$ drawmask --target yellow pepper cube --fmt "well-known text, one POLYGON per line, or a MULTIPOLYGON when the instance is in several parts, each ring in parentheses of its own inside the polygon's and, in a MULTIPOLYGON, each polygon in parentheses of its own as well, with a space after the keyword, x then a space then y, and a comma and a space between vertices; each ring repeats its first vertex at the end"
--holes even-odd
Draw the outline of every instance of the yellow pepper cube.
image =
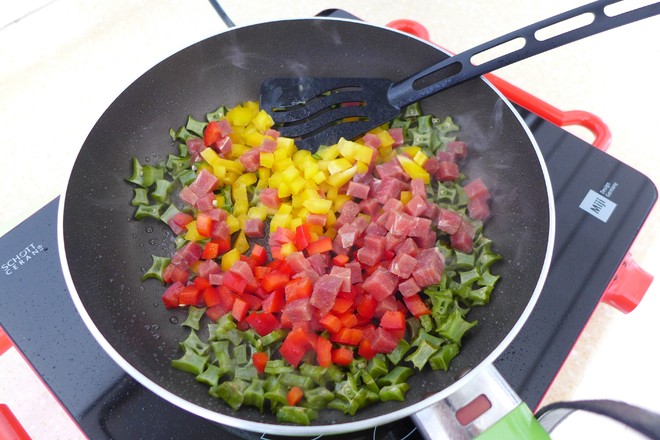
POLYGON ((300 174, 299 170, 292 164, 282 172, 283 177, 284 181, 289 182, 289 183, 295 180, 300 174))
POLYGON ((315 162, 308 165, 303 168, 303 175, 305 179, 310 180, 313 178, 313 177, 319 170, 318 164, 315 162))
POLYGON ((290 229, 295 230, 297 227, 302 225, 304 220, 299 217, 296 217, 292 219, 290 223, 290 229))
POLYGON ((233 108, 228 111, 226 117, 229 122, 232 125, 245 127, 249 124, 253 117, 253 113, 251 109, 247 107, 239 106, 233 108))
POLYGON ((330 186, 329 186, 325 192, 325 197, 330 200, 332 200, 336 199, 339 193, 339 192, 338 188, 330 186))
POLYGON ((241 144, 237 143, 232 143, 231 148, 231 158, 236 159, 237 159, 242 155, 252 149, 251 146, 241 144))
POLYGON ((335 145, 323 147, 318 149, 317 154, 322 159, 326 161, 329 161, 334 159, 338 157, 339 155, 339 149, 337 145, 335 143, 335 145))
POLYGON ((401 147, 400 150, 406 153, 412 158, 420 151, 421 151, 420 147, 416 146, 407 146, 405 147, 401 147))
POLYGON ((288 157, 281 159, 277 160, 277 158, 276 158, 272 168, 273 170, 282 172, 286 170, 291 167, 296 168, 295 165, 290 157, 288 157))
POLYGON ((428 157, 424 152, 420 150, 420 151, 416 153, 413 157, 413 161, 419 165, 423 167, 426 162, 428 161, 428 157))
POLYGON ((291 219, 291 215, 289 213, 283 214, 277 213, 272 217, 270 224, 270 232, 274 232, 280 227, 284 228, 288 228, 290 224, 291 219))
POLYGON ((220 194, 216 194, 215 197, 215 206, 218 207, 222 207, 225 203, 225 199, 224 195, 220 194))
MULTIPOLYGON (((244 133, 242 137, 247 145, 251 147, 260 147, 264 141, 266 136, 256 130, 248 133, 244 133)), ((233 153, 233 147, 232 150, 233 153)))
POLYGON ((297 150, 293 139, 285 137, 279 136, 276 141, 277 147, 276 145, 276 150, 282 150, 288 156, 292 156, 297 150))
POLYGON ((268 215, 268 210, 266 206, 262 205, 260 205, 256 206, 250 207, 247 213, 247 218, 254 219, 259 219, 263 221, 265 221, 268 215))
POLYGON ((306 200, 303 204, 304 207, 308 209, 311 213, 318 214, 327 214, 332 207, 332 201, 325 199, 314 199, 312 200, 306 200))
POLYGON ((238 251, 241 254, 243 254, 249 250, 250 248, 249 244, 244 232, 242 230, 238 235, 234 244, 234 249, 238 251))
POLYGON ((412 192, 410 191, 401 191, 400 196, 400 200, 404 205, 408 203, 412 198, 412 192))
POLYGON ((327 175, 324 171, 319 170, 312 178, 312 179, 316 184, 320 184, 326 180, 328 176, 327 175))
POLYGON ((328 163, 328 171, 330 175, 333 175, 343 171, 351 167, 352 163, 348 159, 344 158, 340 158, 332 160, 328 163))
POLYGON ((220 160, 219 162, 220 157, 218 155, 212 148, 208 147, 206 148, 200 152, 201 157, 210 165, 213 167, 219 166, 220 164, 220 160))
POLYGON ((242 174, 245 170, 244 166, 238 161, 221 158, 217 159, 219 160, 218 164, 224 166, 227 170, 237 174, 242 174))
POLYGON ((399 162, 406 173, 413 179, 422 178, 425 184, 430 184, 430 176, 428 172, 418 164, 408 157, 404 155, 396 155, 399 162))
POLYGON ((381 146, 388 147, 392 146, 394 144, 394 140, 387 130, 383 130, 375 134, 380 138, 381 142, 381 146))
POLYGON ((218 165, 213 167, 213 173, 219 180, 224 181, 225 178, 227 173, 226 167, 222 165, 218 165))
POLYGON ((290 204, 286 203, 282 203, 278 209, 277 214, 284 214, 289 215, 292 213, 293 209, 293 208, 290 204))
POLYGON ((260 110, 255 117, 251 121, 254 126, 262 133, 266 131, 272 127, 274 123, 272 118, 265 110, 260 110))
POLYGON ((291 183, 290 181, 290 186, 292 193, 293 194, 297 194, 301 192, 307 185, 307 181, 301 176, 297 176, 291 183))
POLYGON ((235 248, 234 248, 224 254, 221 259, 221 269, 226 272, 230 270, 234 263, 240 259, 240 252, 235 248))
POLYGON ((292 159, 295 165, 300 169, 304 168, 310 160, 313 160, 311 152, 307 150, 298 150, 293 154, 292 159))
POLYGON ((355 153, 357 144, 353 142, 342 137, 337 144, 337 148, 341 156, 348 159, 353 160, 355 159, 355 153))
POLYGON ((284 199, 292 195, 291 188, 289 184, 289 183, 283 180, 277 188, 278 194, 279 199, 284 199))
POLYGON ((369 170, 369 164, 359 161, 356 162, 357 169, 357 173, 360 174, 364 174, 368 172, 369 170))
POLYGON ((257 177, 255 173, 245 173, 238 177, 234 183, 234 186, 243 186, 245 187, 253 185, 257 182, 257 177))
POLYGON ((339 188, 348 183, 357 172, 357 168, 358 167, 354 166, 350 168, 333 175, 332 175, 327 178, 327 182, 332 186, 339 188))
POLYGON ((271 152, 267 152, 264 151, 260 152, 260 166, 263 167, 268 168, 272 168, 273 165, 275 160, 274 158, 274 154, 271 152))
POLYGON ((293 243, 286 243, 281 246, 281 257, 285 257, 293 253, 298 251, 298 250, 293 243))
POLYGON ((365 145, 356 144, 355 155, 355 159, 361 163, 370 164, 373 159, 374 155, 374 149, 365 145))
POLYGON ((332 228, 336 223, 337 219, 335 214, 333 211, 329 211, 327 214, 327 218, 326 222, 325 227, 329 229, 334 229, 332 228))
POLYGON ((204 239, 205 237, 201 236, 198 231, 196 225, 196 221, 194 220, 185 225, 185 227, 187 231, 185 235, 185 239, 191 241, 199 241, 204 239))
POLYGON ((240 229, 240 225, 239 221, 233 214, 229 214, 226 220, 226 222, 229 228, 231 234, 232 234, 240 229))
POLYGON ((352 199, 353 198, 345 194, 340 194, 335 198, 333 206, 333 210, 335 211, 339 211, 342 206, 348 201, 352 199))

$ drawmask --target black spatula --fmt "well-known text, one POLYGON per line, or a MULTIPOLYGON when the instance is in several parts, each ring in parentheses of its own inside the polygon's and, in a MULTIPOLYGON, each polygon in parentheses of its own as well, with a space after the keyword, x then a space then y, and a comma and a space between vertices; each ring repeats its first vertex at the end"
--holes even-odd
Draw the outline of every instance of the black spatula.
POLYGON ((299 148, 314 150, 320 145, 329 145, 337 142, 341 137, 351 139, 393 119, 408 105, 465 81, 532 56, 583 38, 655 15, 660 14, 660 2, 619 13, 631 0, 601 0, 571 10, 502 36, 440 62, 396 83, 388 79, 376 78, 269 78, 261 84, 260 106, 272 115, 280 134, 297 139, 299 148), (502 55, 488 58, 489 53, 508 49, 512 45, 518 46, 502 55), (570 30, 559 32, 560 26, 569 26, 570 30), (478 63, 479 57, 486 57, 486 61, 478 63))

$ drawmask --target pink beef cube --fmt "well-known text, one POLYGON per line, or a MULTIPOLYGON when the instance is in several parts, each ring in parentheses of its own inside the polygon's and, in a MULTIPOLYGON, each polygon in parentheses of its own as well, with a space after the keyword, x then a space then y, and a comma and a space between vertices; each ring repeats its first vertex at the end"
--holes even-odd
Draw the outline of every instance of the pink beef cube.
POLYGON ((379 262, 382 258, 384 253, 384 249, 379 249, 372 247, 361 247, 357 252, 357 259, 363 264, 367 266, 373 266, 379 262))
POLYGON ((209 211, 215 208, 214 204, 215 198, 214 193, 208 193, 203 196, 199 197, 196 202, 195 205, 198 211, 203 212, 209 211))
POLYGON ((434 247, 437 241, 437 237, 436 233, 432 230, 428 230, 424 236, 418 237, 413 237, 415 244, 421 249, 425 249, 429 248, 434 247))
POLYGON ((420 196, 425 202, 427 199, 426 186, 422 178, 416 178, 412 180, 410 184, 413 197, 418 196, 420 196))
POLYGON ((311 264, 306 258, 303 252, 297 251, 299 252, 293 252, 286 257, 285 260, 288 264, 293 270, 294 272, 299 273, 312 268, 311 264))
POLYGON ((420 292, 421 288, 417 284, 413 278, 408 278, 410 279, 406 280, 399 284, 399 291, 403 297, 409 297, 414 295, 419 292, 420 292))
POLYGON ((386 201, 386 202, 383 206, 383 211, 387 211, 392 210, 400 212, 404 212, 404 206, 402 202, 398 199, 390 199, 386 201))
POLYGON ((365 234, 370 235, 374 235, 385 236, 389 232, 384 227, 379 224, 375 222, 371 222, 368 226, 364 232, 365 234))
POLYGON ((351 261, 343 267, 351 269, 351 284, 363 283, 362 268, 361 264, 357 261, 351 261))
POLYGON ((370 189, 369 185, 364 184, 352 181, 350 181, 348 187, 346 194, 352 197, 355 197, 361 199, 367 199, 369 195, 370 189))
POLYGON ((378 177, 384 181, 387 178, 392 178, 398 180, 403 180, 409 178, 397 160, 391 160, 375 166, 375 171, 378 177))
POLYGON ((402 145, 404 140, 403 135, 403 128, 399 127, 397 128, 392 128, 388 129, 388 132, 393 139, 394 141, 393 147, 398 147, 402 145))
POLYGON ((310 298, 302 298, 290 302, 285 305, 281 317, 282 321, 293 322, 305 322, 311 320, 314 314, 314 308, 312 306, 310 298))
POLYGON ((415 281, 421 288, 423 288, 440 282, 444 268, 444 260, 441 253, 437 248, 433 247, 434 248, 425 249, 420 252, 417 257, 418 264, 412 274, 415 281))
POLYGON ((265 232, 265 226, 262 220, 258 218, 248 219, 245 222, 244 232, 247 237, 254 238, 263 237, 265 232))
POLYGON ((405 279, 409 278, 412 274, 417 265, 417 259, 407 254, 397 254, 390 265, 389 270, 400 278, 405 279))
POLYGON ((468 147, 466 143, 462 141, 450 141, 446 146, 446 151, 450 152, 450 153, 454 154, 457 159, 461 159, 465 158, 468 154, 468 147))
POLYGON ((352 281, 352 273, 351 268, 338 266, 334 266, 331 270, 330 275, 338 277, 342 280, 340 291, 345 292, 350 292, 352 284, 351 279, 352 281))
POLYGON ((362 287, 378 301, 382 300, 387 297, 392 295, 398 287, 398 277, 385 269, 379 269, 373 273, 362 283, 362 287))
POLYGON ((407 254, 415 257, 420 251, 418 246, 412 238, 406 238, 402 243, 395 248, 395 254, 407 254))
POLYGON ((415 226, 415 218, 405 213, 401 213, 397 211, 390 211, 385 227, 389 230, 392 234, 400 236, 407 236, 413 234, 418 232, 411 229, 415 226))
POLYGON ((391 233, 388 233, 385 237, 385 249, 391 251, 397 248, 406 238, 405 236, 401 236, 395 235, 391 233))
POLYGON ((317 308, 322 315, 326 314, 331 310, 334 305, 335 300, 343 283, 342 278, 332 275, 327 274, 322 276, 315 282, 311 296, 309 300, 310 304, 317 308))
POLYGON ((281 202, 278 196, 278 190, 274 188, 264 188, 259 195, 260 202, 266 206, 270 208, 277 209, 279 208, 281 202))
POLYGON ((458 166, 455 162, 445 161, 440 161, 438 169, 434 174, 435 178, 443 182, 446 181, 454 181, 459 177, 460 173, 458 166))
POLYGON ((415 195, 405 206, 404 211, 409 214, 413 216, 418 217, 424 214, 427 208, 427 204, 425 200, 420 195, 415 195))
POLYGON ((327 219, 327 215, 323 214, 315 214, 311 213, 306 217, 306 222, 313 225, 325 226, 327 219))
POLYGON ((360 201, 359 205, 361 212, 365 214, 370 216, 374 216, 379 210, 381 205, 377 200, 373 199, 368 199, 360 201))
POLYGON ((463 220, 460 214, 456 212, 443 208, 439 208, 438 214, 436 218, 436 226, 442 231, 446 233, 451 235, 457 232, 463 220))
POLYGON ((323 275, 327 273, 327 269, 330 265, 330 257, 325 253, 321 254, 315 254, 307 258, 313 270, 319 274, 317 275, 323 275))
POLYGON ((412 237, 424 237, 428 235, 428 231, 430 231, 432 223, 431 219, 420 217, 412 217, 412 225, 409 230, 408 235, 412 237))
POLYGON ((337 231, 336 240, 339 239, 342 249, 350 249, 354 245, 357 238, 359 234, 358 228, 352 224, 343 224, 337 231))
POLYGON ((238 260, 232 266, 229 271, 230 272, 234 273, 239 276, 250 284, 255 282, 255 278, 251 268, 246 261, 238 260))

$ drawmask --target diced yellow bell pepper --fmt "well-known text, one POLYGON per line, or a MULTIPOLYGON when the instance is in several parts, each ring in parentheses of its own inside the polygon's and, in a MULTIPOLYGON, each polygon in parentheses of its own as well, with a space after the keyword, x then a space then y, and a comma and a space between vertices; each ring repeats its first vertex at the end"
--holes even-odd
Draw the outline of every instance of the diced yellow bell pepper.
POLYGON ((282 181, 277 188, 278 194, 279 199, 284 199, 290 196, 291 196, 292 192, 291 189, 290 184, 283 179, 282 181))
POLYGON ((316 154, 324 160, 327 161, 333 160, 339 156, 339 149, 337 145, 335 143, 335 145, 319 148, 316 154))
POLYGON ((329 184, 338 188, 342 187, 344 184, 348 183, 357 172, 357 165, 350 168, 330 176, 326 179, 329 184))
POLYGON ((265 221, 268 215, 268 209, 266 206, 262 205, 258 205, 256 206, 250 207, 247 213, 247 217, 253 219, 259 219, 263 221, 265 221))
POLYGON ((246 142, 247 145, 245 145, 237 143, 232 143, 231 148, 231 158, 235 159, 239 159, 238 158, 245 153, 246 153, 252 149, 251 146, 253 145, 250 143, 246 142))
POLYGON ((200 241, 206 238, 200 235, 197 229, 195 220, 192 221, 185 225, 185 227, 187 231, 184 237, 186 240, 193 241, 200 241))
POLYGON ((322 199, 318 198, 320 199, 306 200, 303 204, 303 206, 308 209, 311 213, 318 214, 327 214, 332 207, 332 200, 322 199))
POLYGON ((351 167, 352 163, 348 159, 344 158, 340 158, 332 160, 328 163, 328 171, 330 175, 334 175, 343 171, 351 167))
POLYGON ((294 244, 292 243, 286 243, 281 246, 281 257, 285 257, 293 253, 298 251, 294 244))
POLYGON ((268 168, 272 168, 273 165, 275 160, 274 159, 274 154, 271 152, 261 151, 260 154, 260 166, 263 167, 268 168))
POLYGON ((307 186, 308 182, 301 176, 297 176, 291 183, 290 181, 290 186, 292 193, 293 194, 297 194, 299 193, 307 186))
POLYGON ((234 245, 234 249, 238 251, 240 254, 244 254, 246 252, 250 249, 250 247, 244 232, 242 231, 241 230, 237 237, 234 245))
POLYGON ((219 166, 221 164, 219 155, 212 149, 213 148, 207 147, 200 152, 201 157, 210 165, 213 167, 219 166))
POLYGON ((393 145, 394 144, 394 140, 387 130, 383 130, 375 134, 380 138, 381 142, 381 147, 389 147, 393 145))
POLYGON ((213 167, 213 174, 220 180, 224 182, 224 180, 227 174, 227 170, 225 166, 223 165, 218 165, 213 167))
POLYGON ((291 214, 284 214, 276 213, 272 218, 270 224, 270 232, 275 232, 278 227, 287 228, 289 227, 291 219, 291 214))
POLYGON ((229 214, 226 220, 226 222, 229 228, 231 234, 232 234, 240 229, 240 224, 238 220, 233 214, 229 214))
POLYGON ((248 107, 242 106, 238 106, 234 107, 227 112, 226 117, 229 122, 232 125, 245 127, 249 124, 253 117, 253 111, 248 107))
POLYGON ((257 182, 257 177, 255 173, 245 173, 238 177, 234 183, 234 186, 243 186, 245 187, 253 185, 257 182))
POLYGON ((420 150, 420 151, 416 153, 413 157, 413 161, 419 165, 423 167, 424 165, 428 160, 428 156, 424 152, 420 150))
POLYGON ((240 259, 241 254, 235 247, 224 254, 221 258, 221 269, 226 272, 230 270, 234 263, 240 259))
POLYGON ((276 140, 277 145, 276 150, 283 150, 287 156, 292 156, 297 150, 293 139, 287 137, 279 136, 276 140))
POLYGON ((328 176, 327 175, 324 171, 319 170, 319 171, 316 172, 312 178, 312 179, 316 184, 320 184, 326 180, 328 176))
POLYGON ((277 214, 283 214, 289 215, 292 213, 293 209, 293 208, 290 204, 286 203, 281 203, 279 208, 278 209, 277 214))
POLYGON ((258 173, 258 177, 257 188, 259 189, 263 189, 268 187, 268 181, 271 175, 270 168, 260 167, 257 172, 258 173))
POLYGON ((396 155, 399 162, 406 173, 413 179, 422 178, 425 184, 430 184, 430 176, 428 172, 418 164, 408 157, 404 155, 396 155))
POLYGON ((416 146, 404 146, 406 147, 401 147, 400 150, 406 153, 412 158, 420 151, 421 151, 420 147, 416 146))
POLYGON ((404 205, 408 203, 412 198, 412 192, 410 191, 401 191, 400 196, 400 200, 404 205))
POLYGON ((251 121, 254 126, 261 132, 265 132, 273 126, 274 122, 271 116, 264 110, 260 110, 256 116, 251 121))
POLYGON ((220 194, 215 194, 215 206, 218 207, 222 207, 225 203, 225 199, 224 195, 220 194))
POLYGON ((300 174, 299 170, 292 163, 292 165, 285 169, 282 173, 284 181, 289 182, 291 182, 295 180, 300 174))
POLYGON ((314 160, 310 151, 306 150, 298 150, 293 154, 292 159, 296 167, 303 169, 310 162, 314 160))
POLYGON ((319 170, 318 164, 315 162, 308 165, 306 165, 303 169, 303 175, 305 179, 310 180, 313 178, 313 177, 319 170))
POLYGON ((369 170, 369 164, 359 161, 356 162, 357 169, 357 173, 360 174, 364 174, 368 172, 369 170))
POLYGON ((295 165, 290 157, 286 157, 282 159, 277 160, 277 156, 275 156, 275 163, 274 163, 272 168, 273 170, 282 172, 291 167, 296 168, 295 165))
POLYGON ((296 217, 292 219, 290 223, 290 229, 295 231, 295 229, 303 224, 303 219, 299 217, 296 217))
POLYGON ((340 194, 334 199, 334 203, 333 207, 334 211, 339 211, 340 209, 347 201, 352 200, 352 197, 345 194, 340 194))

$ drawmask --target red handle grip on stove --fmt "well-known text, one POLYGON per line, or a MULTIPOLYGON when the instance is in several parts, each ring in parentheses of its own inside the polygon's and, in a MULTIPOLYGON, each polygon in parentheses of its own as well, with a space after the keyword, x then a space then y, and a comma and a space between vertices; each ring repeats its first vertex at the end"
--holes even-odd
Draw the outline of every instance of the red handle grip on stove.
POLYGON ((653 276, 644 270, 633 260, 632 255, 628 253, 619 267, 600 300, 616 308, 624 313, 628 313, 635 309, 642 299, 653 280, 653 276))
MULTIPOLYGON (((529 93, 498 77, 491 74, 485 74, 486 78, 511 101, 547 120, 552 123, 561 127, 572 126, 580 126, 590 131, 595 136, 592 145, 604 151, 611 145, 611 133, 608 126, 597 116, 585 111, 562 111, 529 93)), ((388 23, 387 27, 411 34, 425 40, 430 41, 429 31, 422 25, 414 20, 400 19, 388 23)))
POLYGON ((30 440, 31 438, 22 426, 18 420, 6 404, 0 404, 0 439, 7 440, 30 440))

